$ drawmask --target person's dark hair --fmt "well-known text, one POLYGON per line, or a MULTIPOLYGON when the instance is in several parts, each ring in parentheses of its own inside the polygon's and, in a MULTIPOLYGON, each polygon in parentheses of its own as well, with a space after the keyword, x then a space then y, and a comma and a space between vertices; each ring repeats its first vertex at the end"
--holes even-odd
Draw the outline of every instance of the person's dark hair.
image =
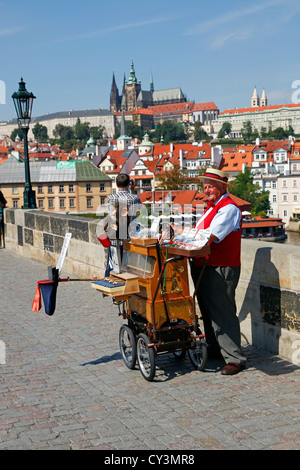
POLYGON ((116 179, 116 183, 119 188, 123 188, 128 186, 130 182, 130 179, 128 174, 123 173, 118 175, 116 179))

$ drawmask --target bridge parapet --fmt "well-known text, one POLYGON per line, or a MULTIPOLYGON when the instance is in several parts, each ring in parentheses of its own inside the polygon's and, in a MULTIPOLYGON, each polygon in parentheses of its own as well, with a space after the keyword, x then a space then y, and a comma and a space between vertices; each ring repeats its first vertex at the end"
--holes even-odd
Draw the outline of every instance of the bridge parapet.
MULTIPOLYGON (((238 315, 244 340, 249 343, 285 358, 300 366, 300 246, 252 240, 242 240, 242 269, 236 297, 238 315)), ((69 215, 48 213, 36 210, 27 210, 7 208, 5 212, 5 247, 21 256, 38 260, 50 266, 55 266, 60 254, 66 232, 71 232, 72 236, 63 266, 63 272, 83 278, 103 275, 105 267, 105 253, 97 238, 97 228, 98 220, 69 215)))

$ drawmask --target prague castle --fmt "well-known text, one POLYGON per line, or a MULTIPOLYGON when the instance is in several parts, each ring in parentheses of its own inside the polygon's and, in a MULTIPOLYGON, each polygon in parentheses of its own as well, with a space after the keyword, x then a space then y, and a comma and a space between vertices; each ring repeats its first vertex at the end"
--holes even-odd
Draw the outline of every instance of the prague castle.
POLYGON ((187 100, 180 88, 175 88, 155 91, 152 74, 150 76, 150 85, 149 90, 146 91, 142 89, 141 81, 136 78, 133 60, 131 60, 130 74, 128 80, 124 77, 123 87, 121 96, 119 92, 115 79, 114 72, 113 76, 110 97, 110 111, 115 112, 123 110, 126 111, 130 111, 139 108, 147 108, 151 106, 163 105, 186 102, 187 100))

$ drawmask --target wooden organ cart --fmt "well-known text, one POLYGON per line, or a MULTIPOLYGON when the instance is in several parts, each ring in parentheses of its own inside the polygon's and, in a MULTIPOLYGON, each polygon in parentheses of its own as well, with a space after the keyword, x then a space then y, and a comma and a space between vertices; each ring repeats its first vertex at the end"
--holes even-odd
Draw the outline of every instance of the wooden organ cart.
MULTIPOLYGON (((195 369, 204 370, 207 358, 207 347, 204 336, 200 330, 195 305, 196 286, 193 297, 190 295, 188 269, 188 258, 195 256, 204 256, 209 254, 210 250, 209 244, 198 250, 185 250, 169 245, 159 245, 156 239, 132 240, 123 244, 123 256, 121 274, 109 274, 112 281, 123 281, 124 285, 117 293, 104 291, 95 281, 92 285, 106 295, 112 296, 114 301, 119 307, 119 312, 128 323, 121 326, 119 333, 119 345, 124 363, 130 369, 134 369, 137 361, 141 373, 146 380, 151 381, 155 375, 155 362, 157 354, 166 352, 172 353, 177 357, 184 357, 186 350, 195 369)), ((202 267, 202 276, 205 267, 202 267)))

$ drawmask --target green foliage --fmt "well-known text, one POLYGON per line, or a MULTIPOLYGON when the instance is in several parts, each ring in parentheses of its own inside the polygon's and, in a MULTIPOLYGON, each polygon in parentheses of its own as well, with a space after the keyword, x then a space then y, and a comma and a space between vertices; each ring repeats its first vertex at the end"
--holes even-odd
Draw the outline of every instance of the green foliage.
POLYGON ((282 140, 287 139, 290 135, 294 135, 294 130, 291 126, 286 130, 281 127, 275 128, 273 131, 271 125, 268 130, 264 126, 260 129, 260 133, 256 128, 252 129, 252 124, 250 120, 244 122, 241 131, 243 138, 245 142, 249 142, 259 137, 263 139, 278 140, 282 140))
POLYGON ((251 211, 253 215, 260 215, 265 216, 268 209, 270 209, 269 195, 269 191, 262 191, 258 184, 253 184, 253 177, 250 168, 246 168, 244 173, 242 172, 237 175, 233 183, 234 187, 230 189, 231 194, 232 194, 250 203, 251 203, 251 211))
POLYGON ((75 138, 82 142, 82 141, 87 142, 90 136, 90 132, 89 123, 81 123, 79 117, 74 127, 74 134, 75 138))
POLYGON ((17 136, 19 137, 22 142, 24 138, 23 131, 21 128, 17 128, 13 130, 10 137, 14 143, 15 141, 17 136))
POLYGON ((232 127, 230 123, 226 121, 227 122, 224 122, 218 134, 218 138, 223 138, 227 135, 228 136, 230 134, 232 127))
POLYGON ((56 139, 56 143, 60 145, 65 151, 70 151, 77 148, 82 149, 85 147, 86 143, 91 135, 95 141, 102 139, 103 133, 103 129, 101 126, 97 127, 90 127, 88 123, 81 123, 79 117, 75 125, 76 126, 65 126, 61 124, 57 124, 54 129, 53 133, 56 139))
POLYGON ((187 136, 185 132, 184 127, 179 123, 175 123, 172 121, 166 121, 162 123, 164 124, 158 123, 154 132, 153 133, 153 137, 158 143, 163 135, 164 144, 168 144, 173 141, 187 141, 187 136))
POLYGON ((163 174, 159 176, 156 176, 156 180, 158 184, 159 188, 163 189, 164 190, 179 190, 183 189, 186 183, 186 177, 183 172, 182 172, 178 166, 175 166, 172 170, 168 171, 163 174))
POLYGON ((194 140, 198 142, 208 139, 209 139, 209 135, 207 133, 202 127, 202 123, 198 121, 196 121, 194 127, 194 140))
POLYGON ((137 139, 142 140, 144 132, 142 127, 132 121, 128 121, 130 120, 126 121, 126 127, 127 135, 134 139, 135 138, 139 138, 137 139))
POLYGON ((41 143, 43 143, 47 142, 49 138, 48 135, 47 131, 47 127, 37 122, 33 128, 32 130, 35 140, 36 140, 41 143))

